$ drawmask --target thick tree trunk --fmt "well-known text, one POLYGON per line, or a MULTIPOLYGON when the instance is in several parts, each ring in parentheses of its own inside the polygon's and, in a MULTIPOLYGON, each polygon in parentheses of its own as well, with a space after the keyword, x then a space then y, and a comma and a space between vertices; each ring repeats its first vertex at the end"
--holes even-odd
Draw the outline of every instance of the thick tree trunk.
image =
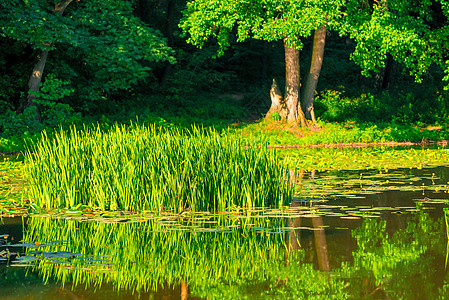
MULTIPOLYGON (((35 100, 35 93, 39 91, 41 81, 48 56, 49 50, 46 49, 41 51, 41 52, 37 57, 37 62, 33 68, 32 73, 28 82, 28 86, 29 90, 26 102, 23 106, 25 108, 31 106, 36 106, 36 114, 35 118, 38 122, 42 122, 41 114, 39 108, 37 104, 34 100, 35 100)), ((53 12, 57 14, 62 15, 67 6, 73 1, 71 0, 67 0, 56 3, 53 12)))
POLYGON ((299 54, 299 50, 290 47, 284 42, 285 59, 286 67, 286 72, 285 95, 285 103, 287 110, 287 123, 297 123, 299 118, 300 125, 304 127, 307 126, 307 123, 299 101, 300 75, 299 54))
POLYGON ((295 124, 300 123, 302 127, 307 127, 307 121, 300 104, 300 97, 299 93, 300 85, 300 75, 299 54, 299 50, 290 47, 284 42, 285 59, 286 69, 285 98, 282 94, 275 80, 273 78, 273 83, 270 91, 271 101, 271 106, 266 116, 267 117, 276 112, 279 114, 281 120, 291 124, 295 124))
POLYGON ((305 117, 315 123, 316 121, 314 110, 314 98, 317 84, 322 66, 323 58, 324 56, 325 40, 327 32, 325 25, 323 25, 317 30, 315 30, 314 37, 310 70, 307 76, 306 83, 305 83, 302 101, 302 107, 305 114, 305 117))

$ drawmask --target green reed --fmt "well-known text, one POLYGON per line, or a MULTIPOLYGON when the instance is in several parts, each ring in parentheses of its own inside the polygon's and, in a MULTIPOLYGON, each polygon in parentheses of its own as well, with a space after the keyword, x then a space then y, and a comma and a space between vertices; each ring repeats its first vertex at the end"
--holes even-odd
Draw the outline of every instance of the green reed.
POLYGON ((248 146, 238 137, 220 134, 212 130, 194 129, 189 132, 182 132, 176 129, 163 129, 134 125, 128 127, 116 125, 110 131, 104 132, 99 129, 86 129, 79 131, 73 128, 68 132, 60 131, 51 139, 44 133, 42 139, 27 156, 28 163, 25 174, 32 203, 45 208, 71 207, 83 205, 104 210, 151 210, 156 211, 171 210, 179 212, 187 208, 194 210, 223 210, 232 206, 250 207, 261 206, 281 206, 291 197, 291 188, 283 176, 286 172, 279 163, 276 152, 256 145, 248 146))

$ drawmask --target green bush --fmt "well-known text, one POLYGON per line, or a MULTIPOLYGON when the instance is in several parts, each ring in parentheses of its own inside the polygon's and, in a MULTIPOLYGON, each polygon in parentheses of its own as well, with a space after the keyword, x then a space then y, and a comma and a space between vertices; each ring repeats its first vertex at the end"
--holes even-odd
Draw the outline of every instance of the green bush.
POLYGON ((1 130, 2 136, 8 138, 14 136, 18 136, 22 135, 26 133, 33 133, 42 131, 44 128, 44 124, 40 123, 35 119, 36 113, 36 107, 31 106, 26 108, 22 114, 17 114, 11 110, 7 110, 4 114, 0 116, 0 120, 1 130))
MULTIPOLYGON (((9 105, 4 113, 0 116, 0 132, 3 137, 23 136, 25 133, 32 134, 41 132, 44 128, 54 128, 61 126, 79 123, 81 122, 81 113, 76 113, 67 103, 61 103, 62 99, 73 94, 74 90, 68 86, 69 82, 58 79, 51 73, 46 76, 45 82, 41 84, 40 90, 34 93, 36 97, 34 101, 39 105, 42 118, 42 124, 35 119, 36 113, 36 106, 30 106, 25 108, 23 114, 16 114, 9 105)), ((1 107, 3 102, 0 102, 0 109, 1 107)))
POLYGON ((418 124, 422 123, 429 124, 447 122, 449 114, 449 95, 445 92, 437 92, 433 94, 426 94, 422 91, 400 92, 396 91, 368 92, 360 94, 357 96, 347 96, 345 92, 334 90, 325 90, 320 93, 316 100, 316 113, 319 118, 325 121, 332 121, 343 122, 347 121, 380 123, 385 122, 390 122, 400 124, 418 124))

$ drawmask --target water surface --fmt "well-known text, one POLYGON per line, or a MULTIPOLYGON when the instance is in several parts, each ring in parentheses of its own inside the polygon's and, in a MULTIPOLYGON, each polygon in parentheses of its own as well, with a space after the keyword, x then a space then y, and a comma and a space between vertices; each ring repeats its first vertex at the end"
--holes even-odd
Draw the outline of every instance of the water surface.
POLYGON ((376 171, 299 172, 295 179, 297 186, 297 196, 291 206, 280 209, 267 209, 257 208, 245 212, 237 208, 221 213, 168 213, 158 217, 150 213, 89 215, 78 213, 60 215, 50 214, 31 215, 26 218, 3 218, 0 227, 1 242, 0 293, 7 299, 96 299, 100 298, 129 299, 171 299, 276 298, 283 299, 314 298, 445 299, 449 294, 449 279, 446 265, 448 240, 445 211, 449 197, 449 168, 443 166, 429 169, 403 169, 376 171))

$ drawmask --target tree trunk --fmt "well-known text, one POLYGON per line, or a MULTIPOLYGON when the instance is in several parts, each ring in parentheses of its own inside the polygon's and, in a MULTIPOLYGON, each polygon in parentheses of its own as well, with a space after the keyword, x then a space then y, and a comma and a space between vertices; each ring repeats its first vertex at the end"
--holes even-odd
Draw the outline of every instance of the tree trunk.
POLYGON ((40 85, 42 79, 42 75, 44 70, 49 50, 42 50, 38 56, 38 60, 33 69, 32 74, 29 79, 28 84, 29 92, 28 90, 27 100, 24 106, 25 108, 33 105, 36 109, 36 113, 35 118, 38 122, 42 122, 41 114, 38 106, 36 102, 34 101, 36 97, 35 93, 39 91, 40 85))
POLYGON ((284 100, 281 92, 279 88, 275 79, 273 79, 273 82, 270 90, 271 106, 266 116, 267 117, 268 117, 275 113, 279 114, 280 121, 281 120, 285 121, 287 116, 287 112, 284 100))
POLYGON ((299 101, 300 75, 299 54, 299 50, 290 47, 284 42, 285 59, 286 67, 286 72, 285 95, 285 103, 287 110, 287 123, 298 123, 298 118, 302 127, 308 126, 299 101))
POLYGON ((393 81, 395 75, 396 69, 396 63, 391 54, 387 54, 387 59, 382 82, 382 90, 384 90, 390 88, 391 84, 393 81))
MULTIPOLYGON (((49 50, 50 45, 48 45, 47 49, 42 51, 37 57, 37 62, 33 68, 32 73, 28 82, 28 86, 29 90, 24 108, 31 106, 36 106, 36 114, 35 118, 38 122, 42 122, 41 114, 38 106, 36 102, 34 101, 36 97, 35 93, 39 91, 41 81, 48 56, 49 50)), ((71 0, 67 0, 56 3, 53 12, 62 15, 67 6, 73 1, 71 0)))
POLYGON ((299 98, 300 78, 299 50, 290 47, 284 42, 285 59, 286 69, 285 98, 283 98, 280 90, 275 80, 273 78, 273 83, 270 91, 271 101, 271 106, 266 116, 267 117, 274 114, 276 111, 279 115, 281 120, 291 124, 295 124, 300 123, 302 127, 307 127, 307 121, 301 107, 299 98))
POLYGON ((316 88, 318 81, 322 65, 324 54, 325 40, 327 32, 325 25, 322 25, 319 29, 314 31, 314 37, 310 70, 307 76, 306 82, 304 88, 302 106, 305 116, 308 120, 312 120, 312 122, 316 123, 316 120, 314 112, 314 99, 316 88))
MULTIPOLYGON (((167 38, 167 46, 172 47, 174 46, 174 36, 175 20, 176 4, 176 0, 168 0, 166 13, 167 12, 166 34, 167 38)), ((171 72, 172 68, 172 64, 168 62, 167 62, 164 68, 160 82, 160 86, 163 88, 166 86, 167 80, 171 72)))

